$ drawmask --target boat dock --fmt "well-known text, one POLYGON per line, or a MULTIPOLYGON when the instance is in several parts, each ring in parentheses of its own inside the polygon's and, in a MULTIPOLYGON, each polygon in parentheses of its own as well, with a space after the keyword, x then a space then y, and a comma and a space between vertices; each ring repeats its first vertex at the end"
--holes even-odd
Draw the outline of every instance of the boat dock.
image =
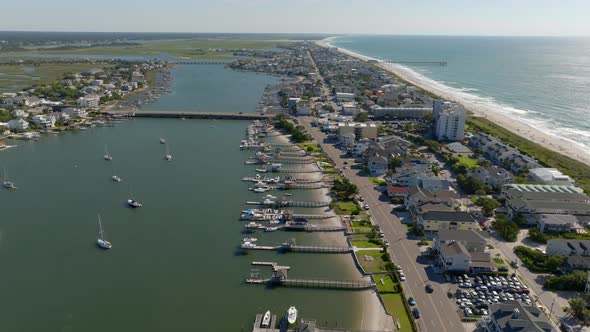
POLYGON ((343 231, 347 230, 345 226, 331 226, 309 225, 290 225, 288 224, 284 226, 285 231, 286 230, 295 231, 318 232, 326 232, 343 231))
POLYGON ((296 201, 288 200, 276 201, 266 200, 261 202, 257 201, 247 201, 246 204, 251 205, 261 205, 271 207, 294 207, 313 208, 326 207, 330 205, 330 202, 326 201, 296 201))
MULTIPOLYGON (((356 330, 344 328, 340 328, 336 327, 325 328, 318 326, 316 320, 304 319, 300 319, 297 323, 297 327, 293 329, 289 329, 282 327, 277 329, 275 325, 270 324, 271 328, 260 328, 264 314, 257 314, 254 322, 252 332, 393 332, 393 329, 377 330, 356 330)), ((272 315, 271 322, 276 322, 276 316, 272 315)), ((392 327, 394 322, 391 322, 392 327)))
POLYGON ((289 243, 285 243, 275 246, 266 246, 254 244, 244 245, 243 243, 240 247, 246 250, 256 250, 279 251, 286 251, 306 253, 349 253, 353 251, 353 248, 349 246, 324 246, 302 245, 296 245, 289 243))
MULTIPOLYGON (((257 314, 253 325, 253 329, 252 332, 284 332, 280 330, 275 328, 277 322, 276 321, 277 317, 273 314, 271 317, 270 327, 266 328, 261 327, 264 314, 257 314)), ((290 332, 294 332, 294 330, 290 330, 290 332)))
POLYGON ((375 283, 371 280, 342 280, 320 279, 288 278, 288 270, 291 268, 287 266, 286 267, 280 266, 276 263, 272 262, 253 262, 252 264, 271 266, 273 270, 271 278, 261 278, 259 270, 253 269, 250 273, 249 277, 246 278, 246 283, 255 284, 267 284, 271 286, 295 287, 308 288, 337 289, 343 289, 356 290, 367 289, 375 287, 375 283))

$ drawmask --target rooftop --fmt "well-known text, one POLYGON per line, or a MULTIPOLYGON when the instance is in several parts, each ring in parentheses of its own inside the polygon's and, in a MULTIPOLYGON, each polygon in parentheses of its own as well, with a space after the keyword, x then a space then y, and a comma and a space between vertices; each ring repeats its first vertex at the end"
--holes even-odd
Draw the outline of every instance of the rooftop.
POLYGON ((478 232, 471 230, 440 230, 437 235, 437 238, 442 242, 453 241, 470 242, 481 242, 485 243, 486 239, 478 232))
POLYGON ((492 304, 490 307, 490 317, 496 322, 500 329, 500 331, 507 332, 548 332, 555 331, 543 313, 539 309, 534 306, 525 305, 516 301, 506 301, 502 303, 492 304))
POLYGON ((455 212, 435 211, 431 211, 426 213, 421 216, 423 220, 431 220, 449 222, 471 222, 476 223, 476 221, 470 213, 466 212, 455 212))

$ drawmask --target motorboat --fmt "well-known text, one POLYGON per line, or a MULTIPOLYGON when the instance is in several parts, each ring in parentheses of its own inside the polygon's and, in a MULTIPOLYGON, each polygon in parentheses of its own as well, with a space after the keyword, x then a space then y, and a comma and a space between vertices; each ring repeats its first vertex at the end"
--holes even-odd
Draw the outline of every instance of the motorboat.
POLYGON ((265 232, 273 232, 278 230, 278 227, 266 227, 265 230, 265 232))
POLYGON ((166 140, 164 138, 160 138, 160 144, 166 144, 166 140))
POLYGON ((297 318, 298 311, 297 310, 294 306, 292 306, 288 309, 287 314, 287 319, 289 323, 289 324, 293 324, 296 322, 297 318))
POLYGON ((171 161, 172 159, 172 158, 169 148, 168 144, 166 144, 166 152, 164 158, 167 161, 171 161))
POLYGON ((244 238, 243 241, 244 243, 248 242, 252 243, 257 241, 257 238, 244 238))
POLYGON ((261 327, 264 328, 269 328, 270 326, 271 317, 271 313, 269 309, 264 315, 261 323, 261 327))
POLYGON ((108 241, 105 238, 101 220, 100 215, 98 215, 98 228, 97 243, 100 248, 105 249, 110 249, 112 248, 112 244, 108 241))
POLYGON ((274 200, 278 197, 276 197, 272 195, 267 195, 262 198, 266 200, 268 199, 269 200, 274 200))
POLYGON ((253 191, 257 193, 263 193, 267 191, 268 191, 268 189, 263 187, 259 188, 255 188, 253 191))
POLYGON ((104 160, 111 161, 113 159, 111 155, 108 152, 107 146, 105 144, 105 152, 104 157, 103 155, 104 160))
POLYGON ((122 180, 119 176, 115 175, 112 176, 112 181, 117 182, 121 182, 122 180))
POLYGON ((256 245, 250 242, 243 242, 241 246, 241 248, 245 249, 250 248, 255 248, 256 246, 256 245))
POLYGON ((143 205, 139 202, 133 199, 128 199, 127 202, 130 207, 134 208, 138 208, 142 206, 143 205))

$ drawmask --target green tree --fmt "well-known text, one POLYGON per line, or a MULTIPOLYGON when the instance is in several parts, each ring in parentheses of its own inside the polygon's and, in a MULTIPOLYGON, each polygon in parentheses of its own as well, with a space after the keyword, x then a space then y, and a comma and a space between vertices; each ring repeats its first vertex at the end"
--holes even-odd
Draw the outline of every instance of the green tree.
POLYGON ((517 224, 511 221, 507 221, 503 219, 497 219, 494 224, 494 226, 499 234, 507 241, 510 242, 516 242, 519 229, 519 228, 517 224))
POLYGON ((493 215, 494 214, 494 210, 500 206, 500 203, 496 200, 492 198, 486 197, 478 197, 476 201, 475 202, 476 205, 482 207, 483 212, 485 216, 489 217, 493 215))
POLYGON ((586 301, 580 298, 573 298, 568 300, 568 302, 570 306, 570 310, 575 317, 581 320, 584 318, 584 313, 586 310, 586 301))
POLYGON ((368 113, 362 111, 358 113, 354 116, 354 121, 357 122, 367 122, 368 120, 368 113))

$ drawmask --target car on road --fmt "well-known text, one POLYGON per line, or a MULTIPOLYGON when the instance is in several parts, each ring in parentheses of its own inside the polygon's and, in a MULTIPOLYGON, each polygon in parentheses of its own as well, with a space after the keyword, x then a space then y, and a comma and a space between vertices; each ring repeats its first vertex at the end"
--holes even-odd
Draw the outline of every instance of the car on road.
POLYGON ((390 245, 389 241, 388 240, 384 240, 384 243, 385 247, 389 247, 390 245))
POLYGON ((385 236, 383 232, 383 231, 380 230, 378 234, 379 237, 382 238, 385 236))
POLYGON ((429 293, 433 293, 434 291, 434 290, 431 284, 427 284, 425 287, 425 290, 429 293))
POLYGON ((346 161, 343 162, 344 165, 348 165, 348 162, 346 161))
POLYGON ((420 318, 420 313, 418 309, 418 308, 415 307, 412 311, 413 315, 416 319, 420 318))
POLYGON ((410 306, 414 306, 416 303, 413 297, 410 297, 408 300, 408 302, 410 306))
POLYGON ((399 272, 399 277, 401 281, 406 281, 406 278, 403 272, 399 272))
POLYGON ((363 206, 364 211, 365 210, 369 210, 369 208, 370 208, 368 204, 365 203, 363 206))
POLYGON ((349 166, 345 165, 344 164, 343 169, 348 169, 348 167, 349 166))

